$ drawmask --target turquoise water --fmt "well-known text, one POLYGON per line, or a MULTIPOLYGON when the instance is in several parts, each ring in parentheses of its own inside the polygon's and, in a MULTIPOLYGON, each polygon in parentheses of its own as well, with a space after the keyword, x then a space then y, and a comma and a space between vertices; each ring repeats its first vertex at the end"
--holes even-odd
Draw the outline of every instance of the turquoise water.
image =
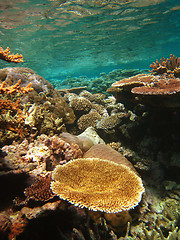
POLYGON ((0 45, 4 48, 9 47, 13 53, 22 53, 24 57, 24 63, 17 65, 0 61, 0 67, 15 66, 29 67, 51 82, 59 80, 60 81, 68 77, 77 77, 83 75, 90 77, 98 76, 102 71, 107 73, 115 69, 149 69, 149 64, 156 60, 163 57, 167 58, 171 54, 175 54, 178 58, 180 55, 180 0, 113 0, 105 1, 99 0, 95 1, 83 0, 66 1, 66 0, 45 1, 25 0, 0 0, 0 45))

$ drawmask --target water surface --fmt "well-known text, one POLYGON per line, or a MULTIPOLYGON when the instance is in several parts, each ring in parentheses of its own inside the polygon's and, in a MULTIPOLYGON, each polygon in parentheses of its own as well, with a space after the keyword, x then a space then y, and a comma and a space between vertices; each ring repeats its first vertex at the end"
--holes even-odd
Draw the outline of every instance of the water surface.
MULTIPOLYGON (((98 0, 94 1, 86 0, 76 0, 72 1, 60 0, 49 1, 21 0, 0 0, 0 44, 3 48, 10 47, 12 52, 18 52, 23 54, 25 62, 17 65, 30 68, 49 80, 57 79, 61 80, 69 76, 78 76, 85 75, 91 77, 98 75, 101 72, 108 72, 117 68, 127 69, 131 68, 148 69, 151 62, 163 57, 167 58, 171 53, 180 56, 180 0, 98 0)), ((1 67, 12 66, 17 66, 14 64, 10 64, 0 61, 1 67)))

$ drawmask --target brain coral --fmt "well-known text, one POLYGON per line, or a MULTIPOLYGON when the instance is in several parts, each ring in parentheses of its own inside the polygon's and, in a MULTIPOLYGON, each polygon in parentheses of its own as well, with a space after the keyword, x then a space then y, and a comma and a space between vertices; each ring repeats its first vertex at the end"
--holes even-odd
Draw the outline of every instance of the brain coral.
POLYGON ((77 206, 81 207, 85 207, 91 210, 112 213, 119 212, 124 210, 128 210, 137 206, 141 199, 144 189, 141 178, 137 176, 137 174, 131 171, 129 167, 106 160, 102 160, 98 158, 82 158, 73 160, 63 165, 58 165, 52 174, 53 182, 51 182, 51 187, 52 191, 56 194, 62 199, 67 200, 71 203, 77 206))

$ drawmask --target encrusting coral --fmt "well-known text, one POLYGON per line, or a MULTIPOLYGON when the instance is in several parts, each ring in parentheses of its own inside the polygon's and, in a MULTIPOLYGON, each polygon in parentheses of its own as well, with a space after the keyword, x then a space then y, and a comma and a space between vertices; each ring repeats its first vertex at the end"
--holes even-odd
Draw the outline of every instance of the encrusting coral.
POLYGON ((58 195, 62 199, 67 200, 71 203, 77 206, 81 207, 85 207, 90 210, 99 211, 110 213, 120 212, 124 210, 128 210, 133 208, 138 205, 141 199, 144 189, 141 178, 133 171, 128 167, 124 165, 115 163, 108 160, 104 160, 97 158, 81 158, 74 160, 70 161, 62 166, 58 165, 55 169, 52 175, 53 180, 51 184, 51 188, 54 193, 58 195))
POLYGON ((11 54, 10 49, 8 46, 4 51, 2 47, 0 47, 0 59, 1 59, 8 62, 12 62, 16 63, 23 62, 23 58, 22 54, 17 54, 19 53, 15 54, 11 54))

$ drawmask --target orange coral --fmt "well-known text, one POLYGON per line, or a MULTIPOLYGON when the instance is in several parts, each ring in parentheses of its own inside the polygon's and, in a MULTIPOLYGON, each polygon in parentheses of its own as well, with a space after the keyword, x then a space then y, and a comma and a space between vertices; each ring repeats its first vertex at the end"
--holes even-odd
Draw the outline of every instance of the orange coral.
POLYGON ((6 131, 10 131, 18 136, 23 137, 26 132, 26 131, 23 126, 24 124, 24 118, 25 118, 21 108, 20 100, 20 96, 29 92, 33 90, 34 89, 30 87, 31 83, 24 87, 21 87, 21 78, 16 84, 9 86, 5 81, 1 83, 0 84, 0 93, 1 97, 0 102, 0 114, 1 112, 0 123, 1 135, 6 137, 6 131))
POLYGON ((22 54, 17 54, 19 53, 15 54, 11 54, 10 49, 8 46, 4 51, 2 47, 0 47, 0 59, 1 59, 8 62, 12 62, 16 63, 23 62, 23 58, 22 54))
POLYGON ((7 85, 5 81, 0 84, 0 94, 5 94, 3 93, 7 94, 20 93, 24 94, 29 92, 35 89, 31 88, 31 83, 30 83, 26 86, 25 87, 21 87, 21 80, 20 78, 16 84, 11 86, 7 85))
POLYGON ((5 113, 6 110, 13 110, 17 111, 19 109, 19 105, 20 101, 19 99, 15 102, 10 101, 12 100, 6 99, 0 99, 0 111, 1 113, 5 113))

